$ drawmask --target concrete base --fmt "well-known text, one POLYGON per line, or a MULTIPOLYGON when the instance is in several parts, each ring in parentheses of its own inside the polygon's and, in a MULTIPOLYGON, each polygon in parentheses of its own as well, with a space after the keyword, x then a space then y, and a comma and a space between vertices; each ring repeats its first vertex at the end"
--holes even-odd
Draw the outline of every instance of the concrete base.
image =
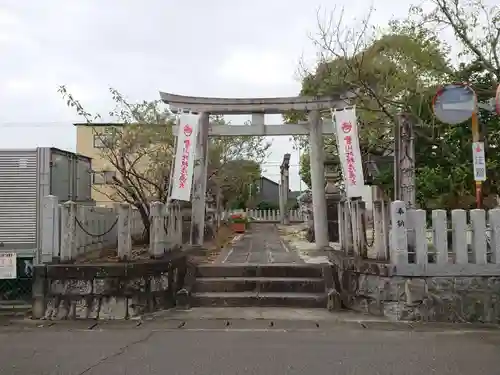
POLYGON ((358 322, 360 320, 372 322, 385 322, 387 319, 366 315, 362 315, 347 311, 331 313, 325 309, 309 308, 294 308, 266 307, 199 307, 184 311, 179 311, 175 309, 148 314, 143 317, 144 320, 174 319, 178 320, 253 320, 283 320, 306 321, 358 322))

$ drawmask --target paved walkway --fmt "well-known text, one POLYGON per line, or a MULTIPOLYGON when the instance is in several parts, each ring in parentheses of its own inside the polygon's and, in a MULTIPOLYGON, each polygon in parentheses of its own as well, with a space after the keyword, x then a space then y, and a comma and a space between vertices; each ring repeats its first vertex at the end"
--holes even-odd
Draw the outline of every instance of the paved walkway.
POLYGON ((275 225, 273 224, 254 224, 250 230, 236 238, 232 245, 226 250, 222 252, 214 263, 251 263, 256 264, 279 263, 304 263, 295 251, 288 248, 282 240, 275 225))

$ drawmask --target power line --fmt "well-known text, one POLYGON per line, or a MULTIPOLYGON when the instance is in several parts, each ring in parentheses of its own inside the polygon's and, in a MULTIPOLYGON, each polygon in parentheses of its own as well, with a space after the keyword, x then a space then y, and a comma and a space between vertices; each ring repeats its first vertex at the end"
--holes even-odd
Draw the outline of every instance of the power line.
POLYGON ((73 125, 73 123, 68 121, 69 122, 0 122, 0 127, 4 128, 8 127, 23 128, 40 128, 53 127, 58 126, 56 127, 68 126, 68 127, 73 125))

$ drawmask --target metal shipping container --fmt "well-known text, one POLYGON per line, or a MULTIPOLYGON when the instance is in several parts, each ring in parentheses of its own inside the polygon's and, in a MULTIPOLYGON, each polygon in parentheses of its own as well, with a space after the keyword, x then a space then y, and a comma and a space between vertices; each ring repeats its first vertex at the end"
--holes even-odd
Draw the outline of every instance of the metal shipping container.
POLYGON ((42 198, 51 194, 59 197, 60 203, 69 200, 91 203, 91 158, 54 148, 37 148, 35 149, 6 149, 0 150, 0 251, 15 251, 19 257, 34 257, 37 264, 39 260, 41 210, 42 198))
POLYGON ((91 200, 91 159, 85 156, 58 149, 50 148, 50 178, 51 194, 59 197, 60 201, 87 201, 91 200))

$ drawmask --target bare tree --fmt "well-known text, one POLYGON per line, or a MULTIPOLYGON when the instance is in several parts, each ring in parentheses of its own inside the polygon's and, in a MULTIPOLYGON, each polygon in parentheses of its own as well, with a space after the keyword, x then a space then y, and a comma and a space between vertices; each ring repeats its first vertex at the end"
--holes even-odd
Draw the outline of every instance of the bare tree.
POLYGON ((420 22, 424 25, 434 27, 439 31, 446 28, 451 30, 462 47, 461 56, 467 62, 477 63, 485 70, 492 74, 498 83, 500 79, 500 6, 492 3, 488 6, 484 0, 431 0, 427 2, 435 6, 431 12, 425 12, 421 6, 415 6, 411 8, 411 13, 416 22, 420 22))
POLYGON ((101 187, 94 185, 95 189, 113 201, 129 203, 139 210, 145 229, 145 239, 149 238, 150 215, 149 206, 150 201, 158 201, 165 202, 168 197, 170 173, 175 152, 172 128, 174 117, 159 101, 131 104, 115 89, 109 89, 116 105, 108 114, 117 121, 110 124, 101 124, 101 115, 92 115, 83 108, 82 104, 69 93, 65 86, 60 86, 59 91, 69 106, 75 108, 77 114, 84 118, 88 126, 92 127, 94 134, 102 145, 100 149, 101 157, 109 164, 108 171, 104 172, 107 178, 105 186, 101 187))
MULTIPOLYGON (((58 91, 66 101, 67 105, 75 109, 78 115, 83 117, 101 144, 100 152, 103 159, 108 163, 110 176, 103 187, 93 185, 95 189, 113 201, 130 203, 139 210, 145 229, 145 238, 149 240, 150 213, 148 204, 152 201, 166 202, 168 198, 170 177, 175 155, 175 136, 172 132, 172 126, 177 118, 160 101, 144 102, 137 104, 131 104, 116 90, 111 88, 110 91, 116 106, 108 115, 117 120, 113 123, 103 124, 100 115, 94 115, 86 111, 81 104, 64 86, 60 86, 58 91)), ((270 145, 262 137, 212 137, 209 147, 209 186, 215 187, 217 194, 225 201, 242 194, 245 187, 260 176, 260 164, 263 160, 270 145)), ((223 117, 214 117, 211 121, 224 125, 223 117)))

